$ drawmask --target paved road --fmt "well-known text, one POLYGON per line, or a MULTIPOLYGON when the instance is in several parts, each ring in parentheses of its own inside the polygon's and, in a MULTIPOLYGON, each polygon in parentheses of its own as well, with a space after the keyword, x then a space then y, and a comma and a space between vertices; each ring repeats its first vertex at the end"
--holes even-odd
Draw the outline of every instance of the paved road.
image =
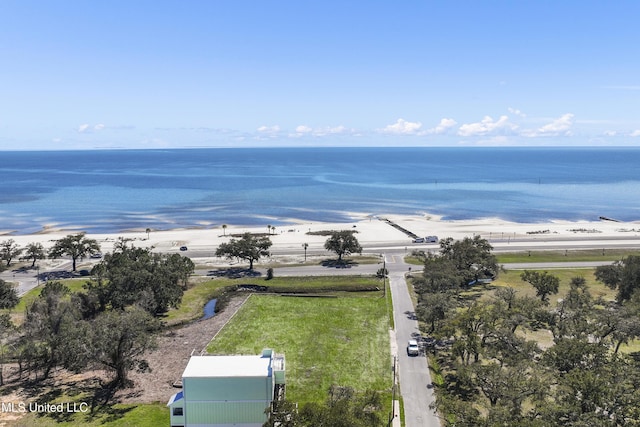
POLYGON ((37 270, 35 269, 11 269, 0 273, 0 279, 16 284, 16 289, 20 297, 37 286, 46 277, 60 277, 71 276, 70 272, 72 264, 71 261, 64 260, 60 260, 53 266, 49 268, 37 270))
POLYGON ((400 391, 404 401, 405 419, 405 427, 440 427, 440 422, 434 411, 430 410, 429 406, 435 398, 426 356, 409 357, 406 352, 406 348, 408 340, 420 333, 417 321, 414 317, 414 309, 405 278, 409 265, 404 263, 402 254, 388 254, 386 258, 386 266, 389 272, 390 287, 392 294, 396 338, 398 349, 398 360, 400 391))

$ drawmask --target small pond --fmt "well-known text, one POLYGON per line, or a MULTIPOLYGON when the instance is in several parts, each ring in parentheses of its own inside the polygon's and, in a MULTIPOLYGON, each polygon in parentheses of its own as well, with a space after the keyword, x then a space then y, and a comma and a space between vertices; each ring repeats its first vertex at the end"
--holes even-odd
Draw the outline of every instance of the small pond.
POLYGON ((215 314, 215 308, 217 300, 218 299, 211 299, 204 307, 204 315, 202 319, 203 320, 208 319, 214 316, 215 314))

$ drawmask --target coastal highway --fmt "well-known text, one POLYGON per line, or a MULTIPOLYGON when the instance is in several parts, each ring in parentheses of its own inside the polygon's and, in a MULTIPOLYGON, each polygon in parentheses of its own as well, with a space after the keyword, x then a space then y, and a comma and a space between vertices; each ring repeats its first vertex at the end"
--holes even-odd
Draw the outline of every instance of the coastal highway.
MULTIPOLYGON (((565 250, 608 249, 640 249, 640 236, 600 237, 596 235, 578 235, 574 236, 540 236, 514 239, 508 238, 488 238, 489 243, 493 246, 495 253, 546 250, 560 251, 565 250)), ((420 250, 434 252, 439 251, 439 244, 435 243, 423 244, 414 244, 409 238, 391 241, 385 240, 360 241, 364 253, 395 253, 400 252, 409 253, 414 250, 420 250)), ((277 237, 274 237, 274 244, 269 250, 274 256, 295 255, 303 255, 304 251, 300 245, 285 244, 278 242, 277 237)), ((213 245, 201 246, 190 245, 188 251, 183 253, 193 258, 213 257, 217 247, 213 245)), ((307 250, 307 256, 318 255, 330 257, 331 253, 324 249, 323 244, 310 244, 307 250)), ((177 247, 168 252, 179 252, 177 247)))

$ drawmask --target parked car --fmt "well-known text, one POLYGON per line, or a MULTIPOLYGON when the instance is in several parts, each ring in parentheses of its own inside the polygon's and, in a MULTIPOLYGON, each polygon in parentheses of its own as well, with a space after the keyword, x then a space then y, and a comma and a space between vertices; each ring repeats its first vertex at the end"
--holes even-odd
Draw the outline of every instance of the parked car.
POLYGON ((438 238, 439 237, 431 235, 433 236, 428 236, 425 238, 425 242, 428 243, 436 243, 438 242, 438 238))
POLYGON ((410 356, 418 356, 420 352, 418 344, 416 340, 413 339, 408 341, 407 350, 407 354, 410 356))
POLYGON ((99 259, 103 257, 102 253, 98 252, 92 254, 91 253, 90 258, 95 259, 99 259))
POLYGON ((188 250, 187 246, 181 246, 180 249, 180 251, 186 251, 188 250))
POLYGON ((413 243, 424 243, 425 239, 423 238, 417 238, 413 240, 413 243))

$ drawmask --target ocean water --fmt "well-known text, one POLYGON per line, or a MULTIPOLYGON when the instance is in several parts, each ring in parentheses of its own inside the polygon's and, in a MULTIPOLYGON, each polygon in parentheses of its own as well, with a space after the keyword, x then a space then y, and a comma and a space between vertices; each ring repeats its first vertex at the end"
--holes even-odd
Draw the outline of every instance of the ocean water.
POLYGON ((432 213, 451 219, 497 217, 520 222, 539 222, 554 219, 597 220, 600 215, 622 220, 640 220, 640 148, 293 148, 221 149, 52 151, 48 152, 0 152, 0 229, 22 234, 40 231, 46 225, 84 230, 88 232, 114 232, 132 229, 166 229, 182 227, 210 227, 225 224, 279 226, 292 218, 313 221, 350 221, 347 212, 378 214, 399 213, 403 214, 432 213))

